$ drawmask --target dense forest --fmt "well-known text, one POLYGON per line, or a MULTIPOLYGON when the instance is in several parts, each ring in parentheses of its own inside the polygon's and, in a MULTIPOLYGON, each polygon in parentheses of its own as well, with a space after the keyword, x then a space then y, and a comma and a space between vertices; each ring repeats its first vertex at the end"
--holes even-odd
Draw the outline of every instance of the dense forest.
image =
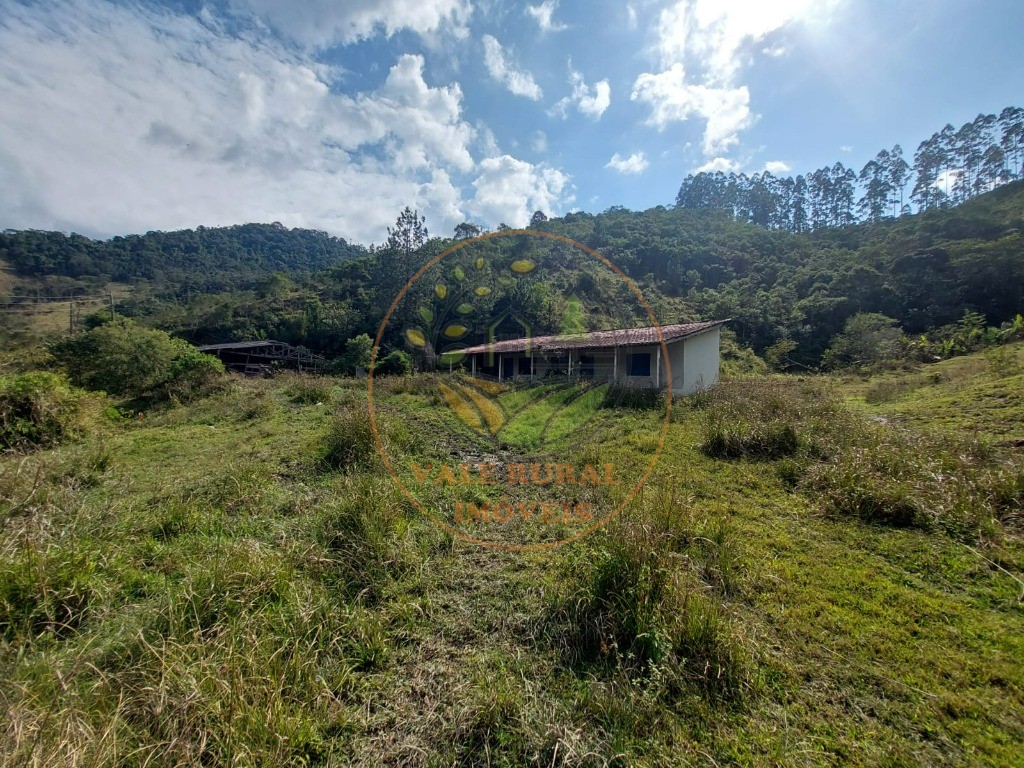
MULTIPOLYGON (((574 213, 555 219, 536 213, 530 228, 567 237, 601 253, 637 282, 661 322, 727 317, 737 340, 760 354, 782 342, 792 365, 817 367, 852 317, 868 315, 910 337, 929 335, 938 341, 959 323, 998 326, 1024 311, 1024 181, 1021 176, 1021 110, 1008 109, 998 118, 986 115, 956 131, 948 128, 922 144, 915 161, 914 213, 902 197, 909 171, 897 149, 881 153, 860 175, 867 187, 856 207, 852 172, 834 167, 795 180, 703 174, 685 180, 676 205, 636 212, 614 207, 600 214, 574 213)), ((364 333, 374 336, 392 300, 415 270, 453 244, 484 231, 468 221, 457 226, 452 237, 430 237, 422 217, 406 208, 381 246, 367 249, 320 232, 257 224, 118 237, 102 242, 71 234, 13 230, 0 234, 0 256, 13 278, 9 294, 85 292, 114 280, 129 286, 118 293, 117 311, 199 343, 274 337, 333 357, 345 352, 347 340, 364 333)), ((545 239, 515 233, 476 244, 446 262, 441 280, 421 281, 397 310, 383 342, 392 350, 408 346, 408 330, 420 337, 436 336, 435 353, 454 339, 437 337, 442 315, 457 313, 461 345, 482 340, 495 319, 513 312, 538 333, 644 324, 648 320, 623 283, 601 266, 545 239), (514 264, 536 265, 517 272, 514 264)))
POLYGON ((949 124, 920 143, 911 165, 905 158, 900 144, 881 151, 858 172, 839 162, 809 174, 792 177, 777 177, 767 171, 750 175, 703 172, 686 177, 676 197, 677 208, 724 210, 737 220, 798 233, 832 227, 844 227, 859 221, 875 222, 904 215, 957 205, 1006 183, 1021 178, 1024 155, 1024 107, 1007 107, 998 114, 981 114, 958 129, 949 124))
POLYGON ((251 286, 276 270, 301 274, 321 270, 343 259, 364 255, 366 249, 320 231, 286 228, 279 223, 269 224, 249 224, 219 228, 200 227, 196 229, 170 232, 151 232, 99 241, 77 234, 33 230, 21 231, 7 230, 0 234, 0 257, 17 275, 45 280, 49 276, 124 282, 147 281, 182 294, 194 291, 220 291, 251 286))

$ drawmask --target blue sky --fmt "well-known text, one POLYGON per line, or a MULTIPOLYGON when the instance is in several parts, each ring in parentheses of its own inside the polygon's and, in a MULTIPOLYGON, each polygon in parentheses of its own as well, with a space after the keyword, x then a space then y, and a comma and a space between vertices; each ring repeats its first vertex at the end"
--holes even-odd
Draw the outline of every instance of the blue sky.
POLYGON ((857 170, 880 149, 899 142, 910 160, 918 142, 943 126, 1024 102, 1024 50, 1019 43, 1024 7, 1018 0, 636 0, 632 3, 556 0, 516 3, 499 0, 222 0, 155 3, 67 0, 33 3, 0 2, 0 227, 59 229, 97 236, 261 220, 322 229, 358 242, 379 242, 404 204, 422 211, 433 234, 448 234, 462 220, 523 226, 535 208, 551 214, 670 204, 685 174, 704 168, 800 174, 840 160, 857 170))

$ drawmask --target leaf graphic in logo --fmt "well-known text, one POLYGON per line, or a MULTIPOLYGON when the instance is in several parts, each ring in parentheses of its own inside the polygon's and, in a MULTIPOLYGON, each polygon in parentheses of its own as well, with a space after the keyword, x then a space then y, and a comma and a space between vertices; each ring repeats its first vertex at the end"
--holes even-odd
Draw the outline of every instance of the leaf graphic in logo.
POLYGON ((522 259, 512 262, 510 269, 517 274, 527 274, 537 267, 535 263, 527 259, 522 259))
POLYGON ((475 269, 479 271, 483 269, 486 263, 484 257, 479 257, 475 260, 474 265, 475 269))
POLYGON ((463 281, 465 278, 465 273, 461 266, 456 266, 453 271, 454 278, 459 281, 463 281))
POLYGON ((448 406, 459 419, 473 430, 481 434, 485 433, 482 416, 476 408, 462 394, 443 384, 439 384, 439 391, 448 406))
POLYGON ((462 315, 466 315, 471 314, 474 310, 473 306, 468 303, 462 303, 455 308, 455 313, 462 315))
POLYGON ((418 329, 414 328, 410 328, 405 331, 405 336, 409 343, 418 348, 423 348, 426 346, 427 342, 426 336, 418 329))
POLYGON ((470 386, 459 384, 450 386, 439 384, 439 391, 446 404, 461 421, 473 430, 482 435, 495 435, 505 424, 506 418, 501 406, 488 395, 470 386))
POLYGON ((434 290, 435 294, 438 299, 443 301, 447 297, 448 291, 447 286, 440 284, 436 284, 434 290))
POLYGON ((480 286, 475 289, 474 292, 477 296, 482 297, 488 296, 492 292, 490 288, 485 286, 480 286))
POLYGON ((418 314, 425 324, 429 325, 433 322, 434 316, 432 311, 427 307, 423 306, 418 309, 418 314))
POLYGON ((469 331, 468 327, 460 323, 451 323, 444 328, 442 332, 445 338, 453 340, 463 337, 469 331))

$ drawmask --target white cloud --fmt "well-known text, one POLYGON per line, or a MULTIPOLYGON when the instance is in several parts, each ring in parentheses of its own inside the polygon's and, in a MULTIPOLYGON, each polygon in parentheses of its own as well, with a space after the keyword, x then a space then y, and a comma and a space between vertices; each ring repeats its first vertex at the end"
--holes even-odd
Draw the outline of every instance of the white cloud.
POLYGON ((630 98, 649 104, 651 112, 647 122, 663 131, 671 122, 684 121, 695 114, 707 120, 702 144, 704 153, 708 156, 724 151, 739 141, 738 133, 752 125, 754 120, 749 107, 749 91, 747 87, 715 87, 687 82, 683 65, 676 63, 669 70, 656 74, 644 73, 637 78, 630 98))
POLYGON ((627 25, 630 30, 636 30, 638 22, 637 13, 635 8, 632 4, 626 4, 627 20, 627 25))
POLYGON ((548 138, 545 132, 541 130, 538 130, 531 134, 530 147, 535 153, 543 153, 547 151, 548 145, 548 138))
POLYGON ((769 173, 775 175, 787 173, 791 171, 791 167, 784 161, 767 161, 764 166, 764 170, 769 173))
POLYGON ((759 47, 768 55, 782 55, 785 46, 778 40, 767 41, 768 36, 776 37, 792 25, 826 18, 833 7, 845 0, 679 0, 661 11, 654 28, 657 36, 655 51, 661 64, 660 71, 640 74, 634 83, 633 98, 647 103, 651 109, 649 122, 663 130, 669 123, 684 121, 695 116, 708 120, 702 147, 706 156, 717 154, 739 141, 738 134, 756 121, 749 108, 749 90, 739 81, 742 71, 759 47))
POLYGON ((122 6, 94 0, 77 0, 42 6, 12 5, 0 29, 0 84, 4 105, 0 118, 0 198, 5 200, 0 226, 72 229, 94 235, 255 221, 280 221, 286 225, 315 227, 365 242, 378 239, 404 204, 417 206, 440 231, 463 220, 461 194, 452 176, 474 173, 474 129, 463 120, 460 85, 433 87, 425 82, 422 56, 401 55, 378 90, 350 95, 339 93, 329 84, 330 72, 314 61, 302 60, 271 42, 229 37, 215 23, 145 6, 122 6))
POLYGON ((568 115, 568 109, 574 104, 579 112, 598 120, 610 105, 610 85, 608 80, 597 81, 592 88, 586 84, 580 72, 570 71, 571 94, 558 101, 548 112, 554 116, 561 116, 564 120, 568 115))
POLYGON ((526 97, 532 100, 538 100, 543 96, 542 91, 529 72, 517 68, 496 38, 490 35, 485 35, 483 39, 485 60, 485 64, 491 76, 496 80, 504 84, 512 94, 526 97))
POLYGON ((553 13, 557 8, 558 0, 545 0, 538 6, 527 6, 525 13, 533 17, 543 32, 561 31, 567 28, 566 25, 553 21, 553 13))
POLYGON ((471 213, 490 222, 503 222, 514 227, 526 227, 534 210, 541 210, 550 215, 574 200, 569 191, 571 178, 560 170, 531 164, 507 155, 495 158, 488 158, 479 163, 480 173, 474 182, 475 196, 468 204, 471 213))
POLYGON ((640 174, 650 165, 643 151, 631 154, 628 158, 622 158, 618 153, 614 154, 605 167, 610 168, 624 174, 640 174))
POLYGON ((251 14, 281 34, 302 45, 316 48, 338 43, 349 43, 383 34, 389 37, 399 31, 406 29, 425 35, 447 29, 459 36, 464 36, 468 31, 465 26, 472 11, 469 0, 339 0, 304 0, 300 2, 283 2, 279 0, 229 0, 230 7, 239 14, 251 14))
POLYGON ((853 146, 849 145, 841 145, 839 148, 841 152, 848 153, 852 153, 854 148, 853 146))
POLYGON ((695 173, 703 173, 701 172, 712 173, 717 172, 730 173, 739 172, 741 167, 740 163, 734 160, 722 157, 716 157, 695 169, 695 173))

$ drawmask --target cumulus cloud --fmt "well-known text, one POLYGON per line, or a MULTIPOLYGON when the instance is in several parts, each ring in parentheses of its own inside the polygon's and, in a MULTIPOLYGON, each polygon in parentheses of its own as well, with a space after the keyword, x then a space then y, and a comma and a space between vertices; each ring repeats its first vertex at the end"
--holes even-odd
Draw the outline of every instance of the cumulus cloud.
POLYGON ((784 161, 767 161, 764 166, 764 170, 767 172, 775 175, 787 173, 791 171, 791 167, 784 161))
POLYGON ((400 55, 377 90, 349 95, 336 91, 318 63, 300 59, 273 43, 233 37, 203 19, 154 8, 78 0, 42 6, 12 5, 0 30, 0 91, 5 95, 0 125, 0 195, 5 201, 1 226, 72 229, 94 235, 255 221, 279 221, 287 225, 316 227, 365 242, 377 239, 405 204, 416 206, 444 228, 464 219, 462 196, 452 177, 473 175, 476 167, 470 151, 476 132, 463 119, 459 84, 435 87, 425 82, 422 56, 400 55))
POLYGON ((795 24, 827 18, 832 9, 844 0, 679 0, 662 10, 657 19, 655 51, 660 63, 660 71, 640 74, 634 83, 633 98, 650 105, 649 122, 661 129, 671 123, 698 117, 708 121, 702 145, 707 157, 718 153, 739 141, 739 133, 751 126, 756 118, 750 111, 748 88, 739 81, 742 70, 759 49, 769 51, 768 55, 782 55, 785 48, 780 41, 769 39, 795 24))
POLYGON ((739 172, 741 167, 740 163, 732 159, 721 157, 716 157, 695 169, 695 173, 712 173, 719 172, 728 173, 739 172))
POLYGON ((571 94, 560 100, 549 110, 549 114, 567 118, 569 109, 574 105, 580 113, 598 120, 610 105, 610 85, 607 79, 596 82, 593 87, 587 85, 581 73, 572 70, 570 74, 571 94))
POLYGON ((722 152, 739 141, 738 133, 753 124, 754 120, 749 107, 750 92, 746 86, 732 87, 716 87, 688 82, 683 65, 677 63, 666 71, 657 74, 643 73, 635 81, 631 99, 649 104, 650 110, 648 123, 663 131, 672 122, 684 121, 695 115, 705 118, 706 126, 703 138, 703 153, 708 156, 722 152))
POLYGON ((252 15, 279 33, 302 45, 316 48, 338 43, 350 43, 382 34, 389 37, 399 31, 407 29, 424 35, 448 29, 458 36, 466 35, 466 25, 472 10, 469 0, 329 0, 304 0, 300 2, 283 2, 279 0, 229 0, 229 6, 238 14, 252 15))
POLYGON ((634 175, 642 173, 650 165, 643 151, 634 153, 625 158, 621 157, 618 153, 614 154, 605 167, 615 170, 623 174, 630 174, 634 175))
POLYGON ((534 100, 538 100, 543 96, 542 91, 529 72, 519 69, 513 62, 511 57, 503 48, 497 39, 490 35, 485 35, 483 39, 485 62, 486 68, 492 77, 506 86, 511 93, 534 100))
POLYGON ((538 6, 527 6, 525 13, 535 19, 542 32, 562 31, 567 28, 566 25, 553 21, 553 13, 557 8, 558 0, 545 0, 538 6))
POLYGON ((557 169, 533 165, 504 154, 500 157, 484 159, 479 165, 480 172, 473 184, 475 195, 469 203, 471 213, 488 221, 499 221, 520 229, 527 225, 533 212, 540 209, 551 215, 564 204, 571 203, 573 198, 569 192, 571 177, 557 169))

